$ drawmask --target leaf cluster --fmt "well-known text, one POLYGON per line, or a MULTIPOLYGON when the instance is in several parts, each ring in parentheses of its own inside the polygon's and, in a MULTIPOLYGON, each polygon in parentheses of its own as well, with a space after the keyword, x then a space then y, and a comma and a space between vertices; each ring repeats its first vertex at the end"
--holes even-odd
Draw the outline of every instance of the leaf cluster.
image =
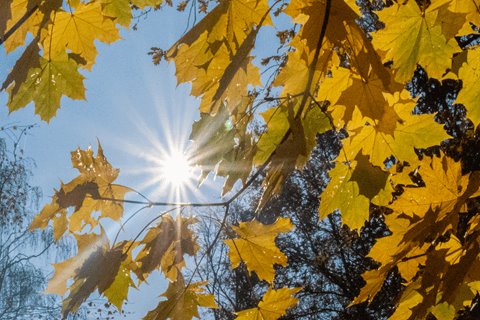
MULTIPOLYGON (((372 301, 393 270, 398 270, 403 280, 404 289, 392 319, 451 319, 479 293, 479 217, 477 199, 480 194, 478 162, 462 149, 478 145, 479 108, 478 29, 480 18, 477 0, 392 1, 378 6, 364 5, 360 8, 354 0, 293 0, 289 2, 260 0, 225 0, 213 4, 202 1, 200 10, 205 16, 166 51, 154 50, 154 58, 158 60, 158 53, 175 64, 178 83, 191 83, 191 94, 200 98, 201 119, 192 128, 194 160, 202 169, 204 178, 211 172, 225 178, 224 194, 240 179, 246 189, 261 172, 265 174, 263 195, 258 205, 260 209, 279 192, 290 172, 304 167, 317 143, 317 135, 332 130, 342 133, 341 150, 333 161, 329 184, 320 197, 319 217, 323 219, 339 211, 343 224, 359 232, 375 208, 380 208, 391 235, 376 242, 369 255, 381 265, 363 274, 366 284, 353 303, 372 301), (438 84, 455 83, 447 110, 425 108, 424 97, 417 97, 421 73, 438 84), (278 52, 258 63, 252 53, 262 31, 277 26, 279 15, 289 17, 292 22, 289 31, 279 34, 278 52), (258 120, 265 125, 260 132, 253 129, 258 120)), ((109 288, 120 283, 122 296, 109 299, 119 307, 132 284, 131 275, 135 273, 140 283, 153 269, 160 268, 171 283, 158 312, 147 315, 148 319, 189 319, 198 315, 197 306, 213 307, 215 303, 198 288, 201 284, 183 280, 184 254, 195 256, 197 249, 191 218, 161 214, 161 223, 148 231, 143 240, 109 244, 98 221, 106 217, 117 221, 122 217, 124 196, 130 189, 113 184, 119 172, 110 166, 100 148, 95 159, 91 151, 78 150, 71 159, 81 175, 61 187, 33 223, 32 228, 44 228, 52 221, 57 239, 66 234, 74 235, 79 245, 79 254, 65 263, 73 273, 59 282, 60 293, 70 292, 64 304, 64 314, 75 311, 88 294, 97 289, 109 298, 109 288), (99 279, 85 267, 91 255, 101 267, 106 260, 112 260, 107 276, 99 279), (183 300, 186 314, 177 313, 175 303, 183 300), (132 255, 132 249, 138 247, 142 254, 132 255), (71 276, 73 283, 67 290, 66 282, 71 276)), ((67 1, 11 0, 2 3, 0 33, 8 53, 24 44, 26 48, 2 86, 9 94, 9 107, 12 112, 34 101, 39 116, 48 121, 54 116, 63 95, 77 100, 84 98, 83 78, 78 69, 90 70, 97 54, 95 40, 110 43, 119 39, 118 28, 130 26, 132 8, 158 7, 161 2, 150 0, 117 0, 67 1), (27 34, 33 35, 29 45, 25 43, 27 34)), ((273 265, 286 265, 285 256, 275 245, 275 236, 290 229, 288 221, 280 219, 266 226, 253 219, 233 229, 237 237, 227 242, 233 268, 243 261, 249 271, 271 284, 274 280, 273 265)), ((257 310, 238 313, 238 318, 276 319, 297 301, 291 296, 299 291, 294 288, 272 289, 266 293, 257 310), (274 316, 264 310, 273 305, 279 312, 274 316)), ((230 201, 222 203, 227 218, 230 201)))

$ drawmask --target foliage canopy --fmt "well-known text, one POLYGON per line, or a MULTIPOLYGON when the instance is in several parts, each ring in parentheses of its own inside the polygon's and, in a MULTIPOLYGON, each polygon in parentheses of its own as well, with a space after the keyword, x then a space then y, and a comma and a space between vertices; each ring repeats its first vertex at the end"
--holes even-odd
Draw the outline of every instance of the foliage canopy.
MULTIPOLYGON (((420 113, 417 100, 405 88, 420 68, 433 79, 461 81, 462 87, 456 99, 456 108, 464 108, 473 130, 480 124, 478 73, 479 52, 476 41, 480 24, 479 2, 475 0, 395 1, 380 5, 375 13, 362 12, 354 0, 224 0, 217 2, 200 1, 203 18, 167 50, 153 49, 152 54, 157 64, 162 58, 175 63, 178 83, 191 83, 191 94, 200 98, 201 119, 192 127, 193 161, 202 168, 204 177, 211 172, 227 178, 223 192, 227 194, 240 179, 246 188, 261 173, 265 172, 264 191, 260 207, 277 193, 292 170, 303 167, 316 143, 316 135, 332 130, 344 132, 342 147, 330 173, 330 183, 322 196, 319 214, 323 218, 339 209, 344 223, 353 229, 361 229, 373 207, 381 207, 391 235, 379 240, 369 254, 380 266, 363 274, 366 284, 354 303, 374 299, 391 270, 398 269, 403 279, 404 289, 395 312, 390 319, 453 319, 456 312, 469 305, 480 290, 479 230, 480 216, 475 201, 480 194, 479 172, 470 170, 436 147, 451 137, 435 119, 435 114, 420 113), (287 15, 293 23, 288 29, 278 32, 280 54, 263 58, 260 65, 252 54, 258 35, 266 28, 277 27, 277 15, 287 15), (259 133, 251 128, 261 115, 266 129, 259 133), (366 24, 379 22, 384 26, 370 29, 366 24)), ((132 189, 114 184, 119 172, 109 164, 100 146, 96 157, 90 149, 72 152, 72 163, 80 175, 60 188, 31 225, 32 230, 53 224, 55 237, 74 236, 78 244, 78 255, 56 265, 49 291, 68 295, 64 302, 64 317, 76 310, 95 289, 120 308, 130 288, 145 280, 154 269, 161 269, 171 283, 158 307, 148 313, 145 319, 190 319, 198 314, 198 307, 215 307, 214 297, 203 292, 202 284, 184 280, 185 255, 194 257, 198 248, 193 230, 194 218, 162 214, 160 222, 146 233, 143 239, 109 243, 99 223, 103 218, 122 219, 124 195, 132 189)), ((119 27, 129 27, 133 9, 162 6, 162 0, 8 0, 1 3, 0 32, 7 53, 25 45, 23 53, 1 87, 9 93, 8 110, 13 111, 33 102, 38 115, 47 122, 55 115, 62 98, 84 99, 83 75, 78 70, 90 70, 97 54, 95 40, 110 43, 119 39, 119 27)), ((227 242, 233 269, 241 262, 272 286, 256 309, 238 312, 238 319, 278 319, 297 301, 293 296, 300 288, 274 288, 274 265, 285 265, 288 261, 274 243, 279 232, 288 232, 291 225, 287 218, 266 226, 256 221, 246 222, 235 228, 238 238, 227 242)), ((180 11, 193 3, 178 2, 180 11)), ((228 216, 229 200, 221 204, 228 216)))

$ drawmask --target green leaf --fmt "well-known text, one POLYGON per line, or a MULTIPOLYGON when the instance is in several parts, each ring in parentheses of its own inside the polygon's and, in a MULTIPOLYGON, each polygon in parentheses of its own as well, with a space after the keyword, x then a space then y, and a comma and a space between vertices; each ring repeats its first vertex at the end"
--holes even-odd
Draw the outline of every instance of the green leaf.
MULTIPOLYGON (((55 60, 48 60, 43 57, 39 58, 39 66, 30 68, 25 81, 17 84, 8 88, 9 96, 8 106, 11 113, 12 112, 24 107, 31 102, 35 102, 35 113, 39 115, 42 120, 49 121, 54 117, 60 106, 61 99, 64 95, 75 100, 85 99, 85 89, 83 83, 84 78, 78 71, 78 66, 71 58, 70 60, 66 55, 55 60)), ((20 74, 16 77, 23 77, 20 74)))

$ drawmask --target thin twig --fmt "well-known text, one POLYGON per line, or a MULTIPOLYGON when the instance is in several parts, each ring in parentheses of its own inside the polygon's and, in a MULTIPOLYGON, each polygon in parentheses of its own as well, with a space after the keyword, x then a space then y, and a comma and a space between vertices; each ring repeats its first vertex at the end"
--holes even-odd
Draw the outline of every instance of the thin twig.
POLYGON ((113 246, 116 242, 121 231, 124 230, 124 226, 133 218, 140 212, 147 208, 151 208, 150 207, 149 205, 146 205, 137 210, 131 215, 130 216, 127 220, 122 223, 114 239, 113 244, 113 246))

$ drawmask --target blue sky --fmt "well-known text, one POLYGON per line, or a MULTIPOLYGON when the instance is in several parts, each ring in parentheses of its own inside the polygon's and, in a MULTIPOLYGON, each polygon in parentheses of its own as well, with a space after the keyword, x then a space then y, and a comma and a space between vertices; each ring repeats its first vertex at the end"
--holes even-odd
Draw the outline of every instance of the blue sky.
MULTIPOLYGON (((164 63, 155 67, 147 53, 152 46, 167 48, 178 39, 186 25, 186 14, 175 14, 173 9, 167 8, 162 12, 149 13, 148 18, 140 21, 138 31, 122 31, 124 39, 109 46, 98 44, 99 56, 92 72, 85 72, 87 93, 87 101, 62 100, 62 107, 48 125, 34 115, 33 104, 9 115, 6 107, 7 93, 0 92, 0 115, 3 125, 10 123, 23 124, 39 124, 23 141, 26 155, 35 160, 33 184, 41 187, 44 195, 41 205, 49 202, 54 188, 59 188, 59 180, 68 181, 76 175, 76 170, 71 168, 70 153, 77 147, 85 148, 90 145, 96 150, 97 137, 101 142, 105 153, 111 163, 121 170, 118 182, 135 188, 147 194, 154 200, 168 200, 168 193, 158 188, 158 182, 147 187, 147 183, 156 173, 151 170, 154 165, 150 159, 160 153, 159 146, 167 148, 169 140, 177 144, 187 143, 192 122, 198 118, 198 100, 189 96, 189 86, 183 85, 177 88, 174 73, 174 66, 164 63)), ((163 278, 157 274, 149 278, 150 285, 143 285, 139 291, 132 290, 126 310, 132 312, 131 319, 137 319, 158 303, 158 296, 165 288, 163 278)), ((17 52, 6 57, 2 47, 0 58, 0 75, 3 80, 18 56, 17 52)), ((142 213, 125 235, 127 236, 143 226, 142 222, 149 220, 162 209, 153 209, 142 213)), ((221 185, 217 182, 214 187, 203 188, 209 200, 219 199, 221 185)), ((182 200, 194 200, 199 192, 195 191, 182 200)), ((133 212, 134 208, 127 208, 126 215, 133 212)))

